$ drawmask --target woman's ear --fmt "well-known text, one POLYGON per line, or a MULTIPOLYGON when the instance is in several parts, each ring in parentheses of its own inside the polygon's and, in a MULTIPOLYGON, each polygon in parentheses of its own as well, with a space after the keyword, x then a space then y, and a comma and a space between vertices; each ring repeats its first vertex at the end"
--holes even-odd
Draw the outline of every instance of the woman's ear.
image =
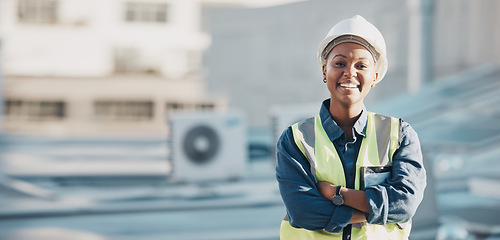
POLYGON ((323 65, 322 68, 323 79, 326 79, 326 65, 323 65))
POLYGON ((373 82, 371 86, 372 88, 375 87, 376 84, 378 79, 379 73, 377 72, 375 72, 373 82))

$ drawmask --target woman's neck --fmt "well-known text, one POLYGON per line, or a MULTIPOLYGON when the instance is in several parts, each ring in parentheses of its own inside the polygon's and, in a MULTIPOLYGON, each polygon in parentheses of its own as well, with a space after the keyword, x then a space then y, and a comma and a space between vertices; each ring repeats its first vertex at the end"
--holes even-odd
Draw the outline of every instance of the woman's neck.
POLYGON ((332 116, 335 121, 344 132, 346 136, 347 141, 353 141, 352 130, 355 123, 358 119, 363 109, 363 103, 359 104, 351 105, 348 107, 343 106, 339 104, 335 104, 332 102, 330 102, 330 112, 332 116))

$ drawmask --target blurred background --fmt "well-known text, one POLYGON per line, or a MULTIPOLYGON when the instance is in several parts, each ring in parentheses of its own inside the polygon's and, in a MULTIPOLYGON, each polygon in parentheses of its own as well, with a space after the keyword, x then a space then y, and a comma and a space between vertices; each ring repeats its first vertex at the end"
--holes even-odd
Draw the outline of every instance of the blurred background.
POLYGON ((369 110, 405 119, 419 133, 428 175, 428 184, 424 200, 414 218, 411 239, 500 239, 500 15, 500 2, 495 0, 378 0, 372 1, 308 0, 0 0, 0 96, 3 101, 0 134, 0 240, 61 239, 109 240, 170 239, 279 239, 279 226, 285 212, 274 177, 275 145, 278 136, 292 123, 318 113, 321 101, 329 97, 316 58, 317 45, 336 22, 360 14, 379 28, 386 40, 389 70, 384 80, 373 89, 365 102, 369 110))

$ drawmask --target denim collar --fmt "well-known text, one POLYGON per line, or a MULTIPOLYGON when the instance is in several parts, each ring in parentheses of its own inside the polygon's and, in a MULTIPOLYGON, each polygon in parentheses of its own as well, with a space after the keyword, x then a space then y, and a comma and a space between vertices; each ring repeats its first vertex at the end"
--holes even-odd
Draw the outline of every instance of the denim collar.
MULTIPOLYGON (((333 119, 329 110, 330 108, 330 98, 323 101, 320 111, 320 116, 322 123, 323 127, 325 130, 330 140, 333 141, 341 137, 344 132, 333 119)), ((363 105, 362 113, 358 119, 355 123, 353 127, 355 132, 359 135, 365 137, 366 135, 367 112, 365 106, 363 105)))

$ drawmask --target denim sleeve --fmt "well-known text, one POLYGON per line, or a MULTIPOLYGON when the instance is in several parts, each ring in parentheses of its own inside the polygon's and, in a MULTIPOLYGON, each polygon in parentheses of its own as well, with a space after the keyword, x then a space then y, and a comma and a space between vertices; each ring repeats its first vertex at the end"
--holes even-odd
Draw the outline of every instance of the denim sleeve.
POLYGON ((417 133, 414 130, 407 122, 402 122, 402 138, 400 147, 395 153, 392 161, 393 167, 391 177, 381 184, 369 187, 365 189, 370 211, 366 216, 368 222, 374 224, 397 223, 403 223, 408 221, 412 218, 416 211, 418 206, 422 200, 425 187, 426 187, 426 172, 424 168, 422 154, 420 144, 417 133))
POLYGON ((293 140, 291 129, 289 127, 282 135, 277 144, 277 154, 276 175, 281 195, 287 210, 288 217, 290 225, 297 228, 302 228, 310 230, 325 230, 329 232, 341 232, 343 228, 350 222, 353 212, 352 208, 345 206, 336 206, 330 201, 322 197, 316 185, 315 177, 311 173, 310 167, 309 163, 295 144, 293 140))

